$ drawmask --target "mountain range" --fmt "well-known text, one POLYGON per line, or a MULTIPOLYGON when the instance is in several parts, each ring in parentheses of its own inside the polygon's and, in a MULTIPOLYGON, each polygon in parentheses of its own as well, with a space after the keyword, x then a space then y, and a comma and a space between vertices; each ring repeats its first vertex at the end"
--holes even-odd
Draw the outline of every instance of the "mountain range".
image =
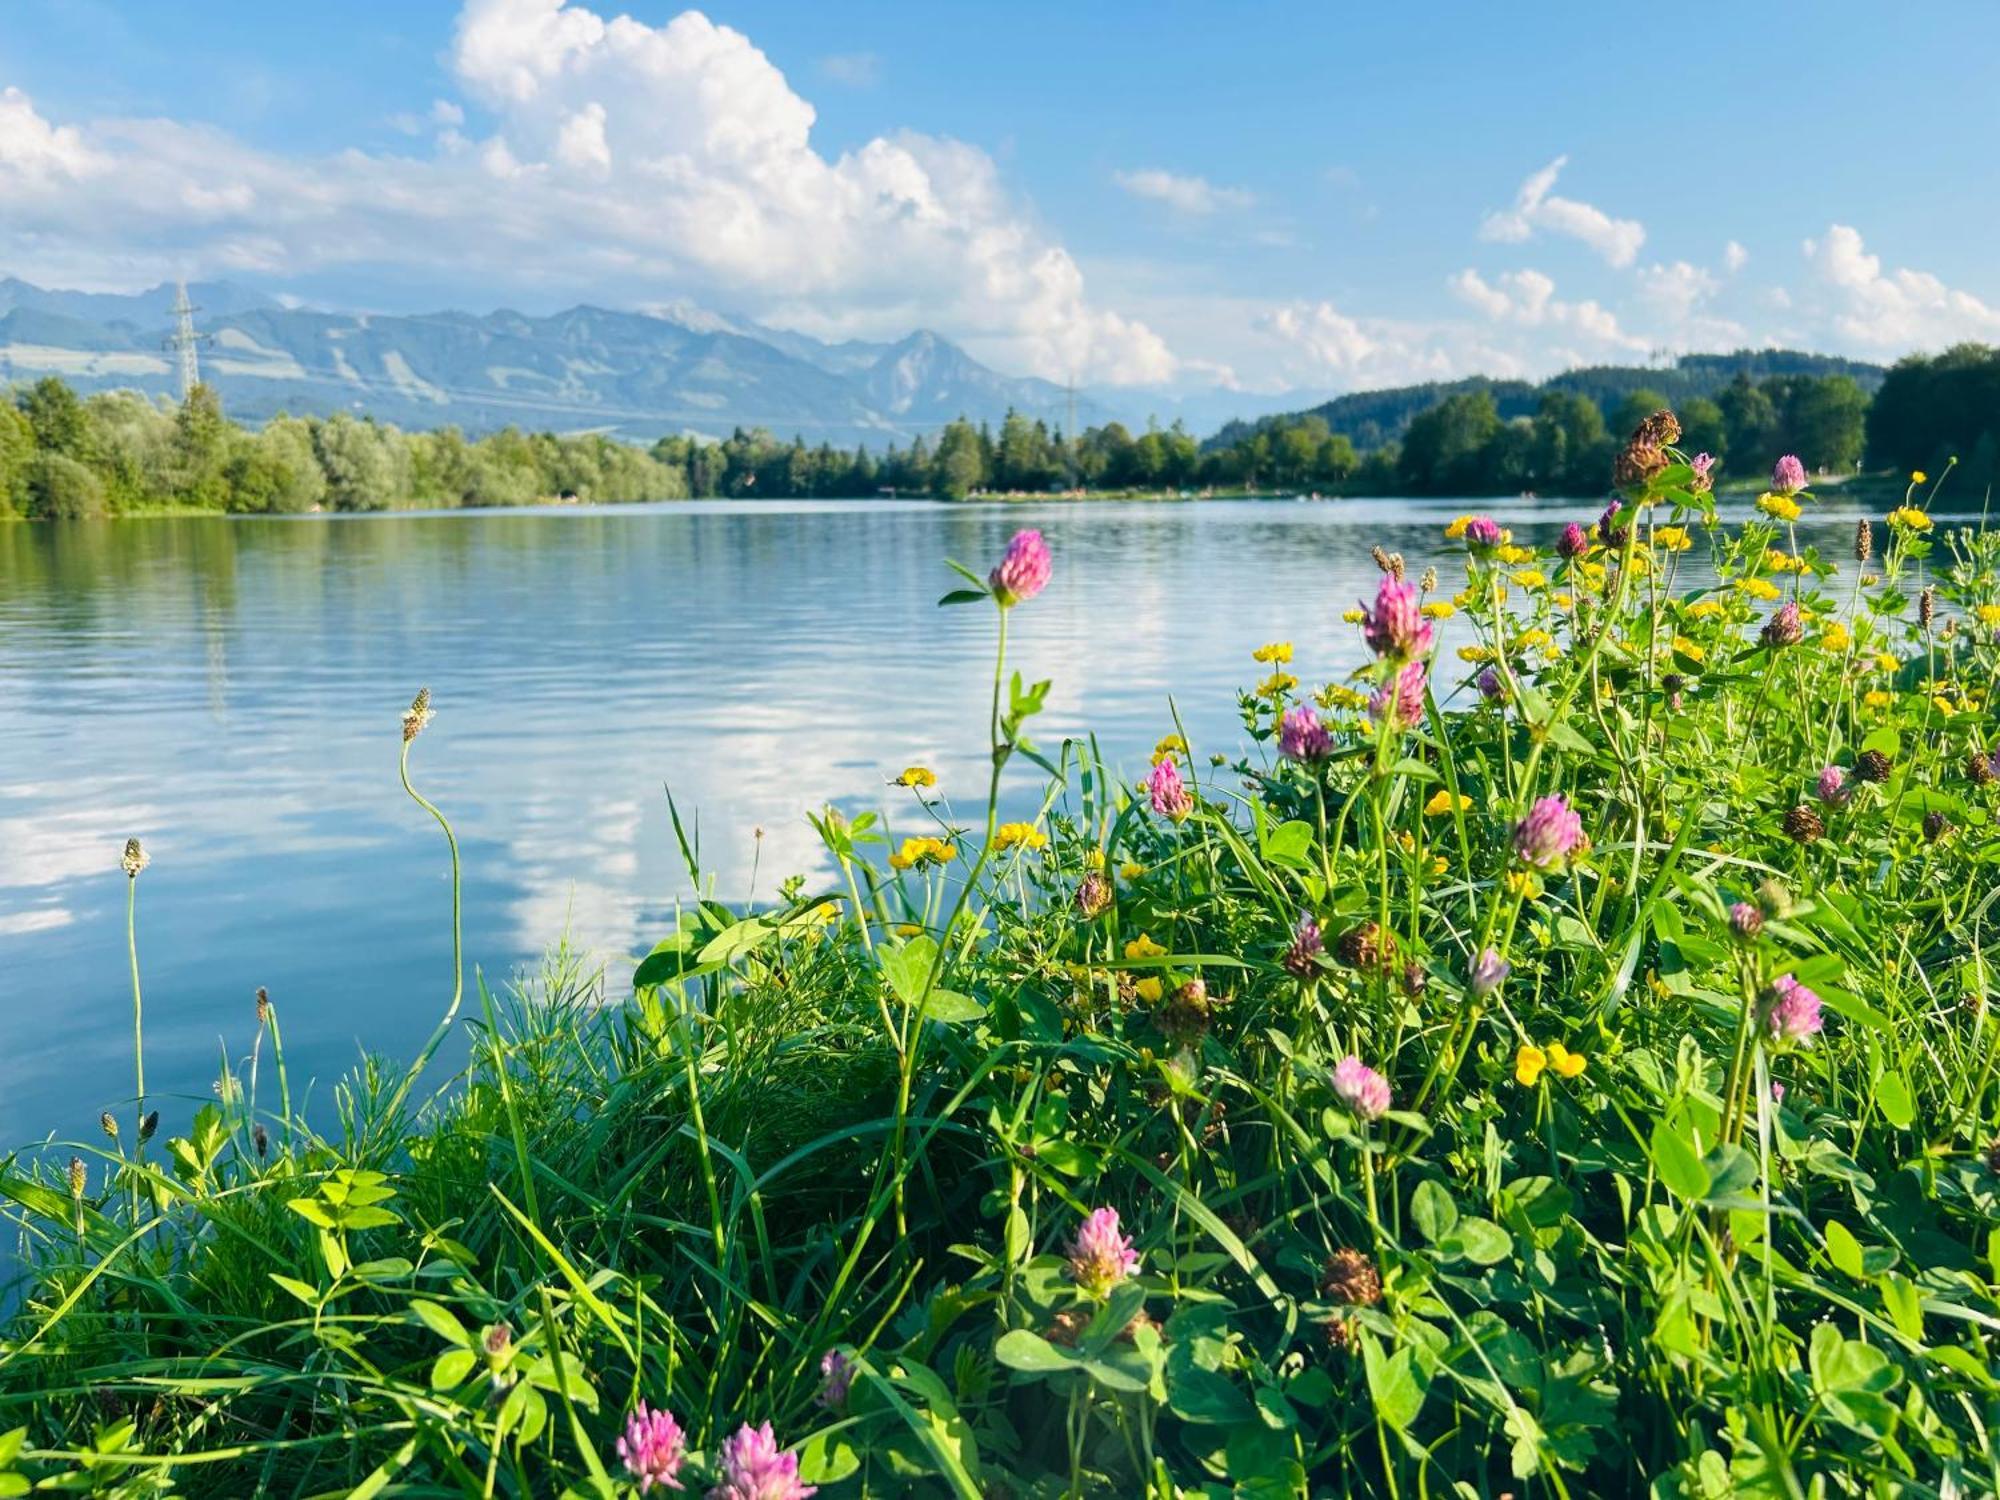
MULTIPOLYGON (((646 442, 671 432, 723 437, 740 425, 842 446, 904 444, 961 416, 997 423, 1010 408, 1060 427, 1068 424, 1071 401, 1080 427, 1133 415, 1092 392, 1071 392, 1047 380, 1000 375, 937 334, 920 330, 894 342, 826 342, 680 303, 642 312, 580 306, 540 318, 508 310, 394 315, 330 312, 289 305, 230 283, 193 284, 201 372, 232 416, 254 424, 279 412, 328 415, 343 410, 418 429, 456 424, 474 435, 510 424, 561 431, 596 430, 646 442)), ((0 278, 0 384, 57 374, 84 391, 120 387, 167 395, 177 390, 176 358, 166 345, 173 328, 174 286, 125 295, 53 290, 0 278)))

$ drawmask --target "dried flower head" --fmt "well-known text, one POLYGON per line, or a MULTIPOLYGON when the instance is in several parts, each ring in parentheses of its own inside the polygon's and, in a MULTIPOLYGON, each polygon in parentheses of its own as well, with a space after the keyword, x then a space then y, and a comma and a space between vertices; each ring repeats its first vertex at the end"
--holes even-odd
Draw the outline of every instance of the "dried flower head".
POLYGON ((268 1158, 270 1146, 270 1137, 266 1126, 260 1122, 253 1126, 252 1135, 253 1145, 260 1163, 268 1158))
POLYGON ((1093 920, 1110 908, 1114 899, 1114 889, 1110 880, 1101 872, 1093 870, 1085 874, 1075 892, 1074 905, 1079 916, 1085 920, 1093 920))
POLYGON ((1668 460, 1662 449, 1657 445, 1644 442, 1636 433, 1634 438, 1620 450, 1614 461, 1613 478, 1614 487, 1628 491, 1642 488, 1656 475, 1667 467, 1668 460))
POLYGON ((1324 943, 1319 923, 1309 914, 1302 914, 1297 921, 1292 941, 1281 959, 1281 966, 1296 978, 1309 979, 1317 977, 1321 971, 1320 960, 1324 950, 1324 943))
POLYGON ((1968 756, 1965 768, 1967 777, 1977 786, 1991 785, 2000 774, 2000 767, 1996 767, 1996 755, 1975 749, 1968 756))
POLYGON ((1343 1248, 1334 1252, 1323 1269, 1320 1285, 1321 1291, 1328 1300, 1349 1306, 1368 1306, 1380 1303, 1382 1296, 1382 1281, 1379 1269, 1371 1258, 1360 1251, 1350 1248, 1343 1248))
POLYGON ((140 840, 135 837, 127 839, 121 859, 121 867, 130 879, 135 879, 150 862, 150 857, 143 848, 140 840))
POLYGON ((256 1021, 259 1026, 268 1024, 271 1017, 271 1003, 267 988, 260 986, 255 992, 254 1000, 256 1021))
POLYGON ((88 1168, 82 1156, 72 1156, 69 1162, 67 1171, 68 1183, 72 1198, 79 1201, 84 1197, 88 1184, 88 1168))
POLYGON ((1681 425, 1672 410, 1660 409, 1643 420, 1633 434, 1633 440, 1657 447, 1671 446, 1678 443, 1682 432, 1681 425))
POLYGON ((139 1139, 141 1143, 149 1142, 156 1132, 160 1121, 160 1115, 158 1109, 148 1113, 141 1122, 139 1132, 139 1139))
POLYGON ((1788 810, 1783 816, 1782 825, 1784 833, 1795 842, 1802 845, 1808 845, 1820 839, 1825 833, 1825 825, 1819 814, 1809 805, 1799 804, 1788 810))
POLYGON ((1420 579, 1420 593, 1427 595, 1436 591, 1439 583, 1439 575, 1436 567, 1433 565, 1426 568, 1420 579))
POLYGON ((435 716, 429 688, 425 686, 419 689, 401 720, 403 741, 407 744, 419 735, 429 724, 435 716))
POLYGON ((1920 628, 1928 633, 1932 629, 1935 617, 1936 599, 1936 589, 1928 586, 1920 592, 1918 603, 1918 611, 1920 628))
POLYGON ((1873 553, 1872 523, 1868 517, 1861 517, 1856 524, 1853 553, 1857 562, 1864 564, 1871 560, 1873 553))
POLYGON ((1922 824, 1923 835, 1928 842, 1937 843, 1948 837, 1956 828, 1942 811, 1935 809, 1925 815, 1922 824))
POLYGON ((1803 619, 1797 602, 1788 600, 1766 620, 1759 637, 1763 644, 1774 649, 1786 648, 1797 645, 1804 637, 1803 619))
POLYGON ((1345 932, 1338 941, 1337 954, 1341 962, 1350 968, 1363 971, 1385 970, 1396 962, 1397 950, 1394 935, 1372 921, 1366 921, 1345 932))
POLYGON ((1879 784, 1888 780, 1893 770, 1893 763, 1890 757, 1881 750, 1864 750, 1855 758, 1854 773, 1858 781, 1879 784))

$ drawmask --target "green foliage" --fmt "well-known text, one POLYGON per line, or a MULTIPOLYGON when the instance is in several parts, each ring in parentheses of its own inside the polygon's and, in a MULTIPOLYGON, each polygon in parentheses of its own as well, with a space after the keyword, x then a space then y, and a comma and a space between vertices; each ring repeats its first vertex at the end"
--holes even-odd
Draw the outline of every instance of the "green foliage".
MULTIPOLYGON (((797 874, 760 910, 690 898, 623 990, 559 950, 536 986, 482 1001, 466 1067, 449 1085, 369 1061, 316 1121, 294 1115, 275 1008, 197 1111, 171 1101, 165 1139, 25 1150, 0 1171, 22 1288, 0 1337, 0 1394, 21 1427, 0 1438, 0 1492, 579 1495, 631 1492, 613 1445, 641 1400, 685 1428, 684 1489, 706 1490, 730 1433, 766 1420, 827 1500, 866 1496, 1851 1496, 1990 1493, 2000 1460, 1992 1337, 2000 1327, 2000 1041, 1991 982, 1999 796, 1988 707, 2000 676, 2000 534, 1891 526, 1864 581, 1765 520, 1725 529, 1681 452, 1627 490, 1623 529, 1574 558, 1501 541, 1457 552, 1469 671, 1495 670, 1499 693, 1456 700, 1436 681, 1420 725, 1376 723, 1364 692, 1406 664, 1384 658, 1305 697, 1280 676, 1240 695, 1250 750, 1221 767, 1164 738, 1190 799, 1162 810, 1083 742, 1034 750, 1021 734, 1051 689, 1006 661, 1006 614, 970 567, 944 602, 996 610, 987 802, 900 776, 927 852, 885 854, 879 816, 820 813, 824 886, 797 874), (1309 762, 1271 754, 1281 716, 1312 704, 1333 748, 1309 762), (1547 797, 1577 813, 1585 838, 1553 855, 1519 825, 1547 797), (1051 768, 1032 824, 998 822, 1002 775, 1051 768), (1335 1083, 1350 1058, 1382 1074, 1388 1108, 1335 1083), (1766 610, 1788 594, 1803 618, 1798 641, 1765 639, 1766 610), (1679 576, 1684 543, 1711 556, 1699 588, 1679 576)), ((1559 401, 1549 430, 1592 429, 1559 401)))

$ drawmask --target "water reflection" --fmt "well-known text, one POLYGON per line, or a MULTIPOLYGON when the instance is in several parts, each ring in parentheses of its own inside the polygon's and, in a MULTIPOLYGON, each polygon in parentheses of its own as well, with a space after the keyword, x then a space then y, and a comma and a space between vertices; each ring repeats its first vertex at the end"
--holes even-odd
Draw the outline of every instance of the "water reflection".
MULTIPOLYGON (((1015 619, 1015 660, 1027 674, 1055 679, 1040 741, 1096 730, 1107 752, 1136 772, 1177 705, 1199 753, 1238 745, 1233 689, 1262 675, 1247 654, 1266 639, 1296 641, 1295 673, 1309 685, 1346 673, 1361 652, 1341 613, 1373 589, 1372 543, 1445 565, 1438 528, 1461 505, 1393 502, 992 507, 913 504, 692 504, 652 509, 0 527, 0 1006, 15 1024, 0 1076, 0 1136, 79 1129, 130 1089, 119 847, 136 833, 155 855, 140 892, 151 1081, 196 1096, 213 1076, 218 1047, 247 1048, 255 985, 280 1000, 296 1072, 330 1080, 366 1045, 406 1053, 432 1024, 450 981, 446 871, 436 830, 396 787, 397 717, 418 684, 433 687, 440 716, 413 756, 420 783, 453 817, 468 861, 467 953, 492 974, 530 960, 561 933, 616 961, 649 947, 688 888, 667 814, 666 788, 698 823, 703 864, 723 897, 769 896, 785 874, 828 875, 803 814, 828 801, 913 822, 883 782, 905 763, 929 763, 966 808, 982 793, 991 621, 985 609, 937 610, 949 555, 983 568, 1017 526, 1042 525, 1057 553, 1056 581, 1015 619)), ((1588 507, 1496 509, 1518 532, 1543 534, 1588 507)))

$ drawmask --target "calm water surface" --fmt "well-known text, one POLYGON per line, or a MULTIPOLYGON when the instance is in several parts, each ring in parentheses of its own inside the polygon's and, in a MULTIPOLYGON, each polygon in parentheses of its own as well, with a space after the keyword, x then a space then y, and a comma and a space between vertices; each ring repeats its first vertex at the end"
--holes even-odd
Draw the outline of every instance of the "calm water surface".
MULTIPOLYGON (((912 761, 932 765, 968 820, 982 794, 992 611, 936 608, 953 556, 984 570, 1016 527, 1042 526, 1057 556, 1049 591, 1015 615, 1013 659, 1027 675, 1055 680, 1039 742, 1090 730, 1136 775, 1177 704, 1199 755, 1241 744, 1233 690, 1261 675, 1248 653, 1266 639, 1297 642, 1293 671, 1310 686, 1358 661, 1357 632, 1338 617, 1374 586, 1368 546, 1380 542, 1424 566, 1457 502, 1264 502, 1023 507, 711 502, 609 510, 0 526, 0 1021, 0 1142, 82 1131, 132 1092, 122 841, 137 834, 154 857, 138 891, 150 1085, 174 1130, 215 1078, 220 1053, 248 1050, 254 987, 266 984, 281 1007, 294 1084, 311 1075, 318 1107, 363 1047, 409 1056, 450 994, 449 892, 441 835, 397 785, 398 716, 418 685, 433 687, 439 716, 413 752, 415 779, 454 820, 465 858, 467 960, 503 980, 567 933, 607 962, 614 991, 669 924, 688 883, 672 833, 665 789, 699 822, 702 862, 723 898, 769 897, 785 874, 827 875, 804 813, 829 802, 918 828, 887 779, 912 761)), ((1489 506, 1506 523, 1529 533, 1590 510, 1489 506)))

